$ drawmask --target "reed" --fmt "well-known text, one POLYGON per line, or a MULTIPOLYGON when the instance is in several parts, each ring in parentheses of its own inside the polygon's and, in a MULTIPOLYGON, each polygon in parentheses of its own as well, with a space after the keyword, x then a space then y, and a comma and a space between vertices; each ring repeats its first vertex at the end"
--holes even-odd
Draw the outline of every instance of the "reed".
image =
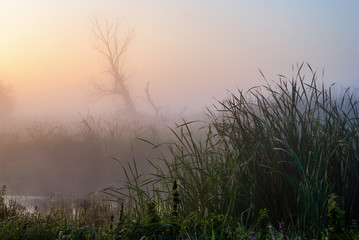
MULTIPOLYGON (((84 199, 78 202, 75 210, 64 202, 48 213, 36 212, 24 215, 18 208, 4 204, 5 187, 0 192, 0 239, 336 239, 358 239, 359 203, 359 102, 356 93, 349 89, 339 92, 333 84, 329 86, 318 82, 316 72, 307 64, 301 64, 293 68, 293 75, 290 79, 280 75, 277 82, 266 81, 266 85, 252 88, 246 92, 239 90, 224 101, 218 103, 214 111, 208 110, 208 122, 184 121, 175 128, 170 128, 173 141, 160 145, 156 143, 158 136, 144 140, 150 131, 136 127, 136 131, 131 130, 132 125, 104 124, 89 117, 79 123, 77 135, 72 135, 62 129, 49 131, 42 124, 30 131, 31 141, 39 146, 39 153, 43 146, 52 153, 56 153, 60 137, 69 155, 69 147, 82 149, 81 153, 87 153, 90 158, 98 157, 122 147, 136 146, 149 159, 145 168, 142 161, 117 159, 122 165, 124 185, 108 187, 102 190, 106 195, 106 200, 84 199), (143 145, 134 142, 138 136, 153 149, 160 151, 156 154, 144 152, 143 145), (117 201, 118 206, 115 211, 108 201, 117 201), (159 162, 150 156, 160 156, 159 162), (151 167, 149 174, 147 166, 151 167), (53 141, 48 141, 53 136, 53 141)), ((21 143, 16 140, 10 147, 21 143)), ((94 162, 87 161, 88 166, 94 162)))
MULTIPOLYGON (((202 217, 209 213, 221 214, 239 219, 243 227, 255 224, 262 209, 268 209, 268 217, 272 225, 287 224, 295 234, 318 238, 328 225, 327 211, 330 194, 338 196, 338 206, 345 211, 345 221, 347 228, 353 219, 358 219, 359 193, 359 154, 359 102, 354 92, 346 88, 340 95, 333 85, 327 86, 323 83, 318 83, 317 74, 309 65, 301 64, 293 68, 293 75, 290 80, 280 74, 278 83, 269 83, 266 79, 266 85, 252 88, 247 92, 239 91, 226 100, 219 103, 215 111, 209 111, 209 123, 203 124, 202 137, 198 138, 191 127, 194 122, 185 122, 172 131, 177 142, 168 145, 171 157, 163 156, 161 168, 153 163, 154 171, 150 177, 139 175, 135 168, 130 168, 127 185, 127 197, 136 202, 136 208, 140 210, 147 197, 153 200, 161 210, 171 209, 171 184, 177 180, 179 197, 178 214, 185 217, 196 211, 202 217)), ((119 193, 123 191, 111 188, 119 193)))

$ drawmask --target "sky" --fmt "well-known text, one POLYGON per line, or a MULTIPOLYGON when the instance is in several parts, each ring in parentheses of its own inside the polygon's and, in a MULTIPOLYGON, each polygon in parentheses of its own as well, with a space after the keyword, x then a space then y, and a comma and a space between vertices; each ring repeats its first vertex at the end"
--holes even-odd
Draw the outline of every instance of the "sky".
POLYGON ((222 99, 238 89, 244 90, 257 85, 265 84, 259 69, 264 73, 267 79, 278 80, 277 73, 291 77, 291 66, 306 61, 319 72, 325 71, 324 80, 327 84, 336 83, 341 86, 357 88, 359 84, 358 70, 359 56, 359 1, 309 0, 298 1, 276 0, 270 1, 264 0, 260 1, 228 0, 223 1, 205 0, 68 0, 0 0, 0 81, 13 85, 17 104, 13 117, 35 119, 42 118, 57 119, 77 116, 89 113, 112 114, 117 105, 113 98, 96 99, 92 94, 92 82, 109 80, 104 73, 106 66, 104 59, 92 48, 93 36, 90 31, 91 21, 96 17, 100 22, 121 20, 119 39, 124 36, 128 29, 133 28, 136 34, 128 49, 124 66, 129 90, 139 108, 146 112, 146 104, 142 99, 147 82, 150 82, 150 91, 154 100, 158 105, 172 113, 184 111, 193 112, 200 111, 222 99))

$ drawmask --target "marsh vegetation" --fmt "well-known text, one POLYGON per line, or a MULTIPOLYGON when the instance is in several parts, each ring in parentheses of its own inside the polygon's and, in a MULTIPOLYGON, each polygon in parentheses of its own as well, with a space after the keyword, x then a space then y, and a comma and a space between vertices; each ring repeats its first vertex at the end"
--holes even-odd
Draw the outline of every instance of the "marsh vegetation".
MULTIPOLYGON (((60 129, 50 134, 39 129, 30 135, 32 143, 22 142, 12 134, 13 142, 1 138, 3 156, 15 156, 21 154, 36 152, 40 157, 43 151, 49 151, 53 154, 62 154, 69 167, 58 173, 60 165, 41 165, 52 178, 60 179, 71 170, 74 178, 69 180, 73 185, 84 172, 75 160, 80 159, 93 169, 82 177, 92 182, 95 174, 120 176, 124 183, 102 188, 99 192, 107 197, 97 202, 95 198, 83 215, 65 214, 67 207, 59 207, 46 214, 37 212, 26 215, 12 205, 1 204, 1 235, 6 236, 12 228, 16 237, 25 236, 29 239, 41 238, 56 239, 358 239, 359 201, 359 101, 355 92, 349 89, 339 90, 318 81, 317 74, 309 65, 301 64, 294 69, 292 78, 281 77, 274 83, 266 81, 267 85, 252 88, 246 92, 239 90, 224 101, 218 103, 215 110, 208 110, 207 121, 184 121, 175 127, 165 130, 161 129, 151 132, 147 126, 140 133, 138 128, 127 128, 120 130, 118 125, 108 124, 109 128, 103 129, 93 120, 83 120, 75 137, 60 129), (87 216, 94 213, 97 205, 105 204, 109 201, 117 203, 117 208, 108 212, 112 205, 105 206, 100 222, 87 216), (113 165, 106 171, 100 168, 105 165, 94 163, 95 159, 103 158, 109 153, 114 158, 113 163, 118 165, 115 172, 113 165), (35 141, 39 144, 37 150, 29 148, 35 141)), ((14 164, 14 170, 24 163, 5 161, 4 166, 14 164)))

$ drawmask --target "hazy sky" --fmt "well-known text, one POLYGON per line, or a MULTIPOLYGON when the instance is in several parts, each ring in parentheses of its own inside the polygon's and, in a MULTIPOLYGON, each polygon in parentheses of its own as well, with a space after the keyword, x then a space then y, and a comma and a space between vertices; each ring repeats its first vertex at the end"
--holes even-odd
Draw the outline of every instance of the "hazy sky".
POLYGON ((104 61, 91 47, 91 33, 89 29, 92 17, 96 16, 101 21, 106 18, 110 21, 122 19, 121 30, 124 34, 130 26, 135 29, 136 37, 131 44, 127 55, 125 68, 130 90, 137 104, 145 105, 139 96, 144 96, 144 89, 147 82, 151 82, 151 91, 155 101, 163 107, 180 112, 185 105, 190 111, 200 109, 215 102, 214 98, 221 99, 227 95, 227 89, 233 91, 264 83, 257 69, 261 69, 268 79, 276 80, 276 74, 291 75, 291 65, 304 61, 308 62, 316 69, 325 69, 325 82, 330 83, 336 82, 344 86, 358 87, 359 45, 359 1, 310 0, 298 1, 276 0, 251 1, 229 0, 223 1, 203 0, 52 0, 0 0, 0 80, 13 85, 17 99, 16 116, 48 117, 71 116, 94 111, 113 112, 114 103, 105 99, 95 102, 86 94, 91 88, 90 81, 106 79, 102 73, 105 69, 104 61), (102 108, 105 104, 110 107, 102 108))

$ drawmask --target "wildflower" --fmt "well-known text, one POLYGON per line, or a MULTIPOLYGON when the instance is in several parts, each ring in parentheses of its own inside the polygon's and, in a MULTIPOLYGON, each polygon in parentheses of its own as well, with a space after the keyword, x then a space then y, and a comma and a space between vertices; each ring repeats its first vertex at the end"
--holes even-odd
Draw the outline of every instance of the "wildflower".
POLYGON ((256 238, 253 236, 249 236, 249 240, 254 240, 256 238))
POLYGON ((285 230, 286 230, 285 227, 285 222, 283 221, 279 223, 279 228, 281 233, 284 234, 285 230))

